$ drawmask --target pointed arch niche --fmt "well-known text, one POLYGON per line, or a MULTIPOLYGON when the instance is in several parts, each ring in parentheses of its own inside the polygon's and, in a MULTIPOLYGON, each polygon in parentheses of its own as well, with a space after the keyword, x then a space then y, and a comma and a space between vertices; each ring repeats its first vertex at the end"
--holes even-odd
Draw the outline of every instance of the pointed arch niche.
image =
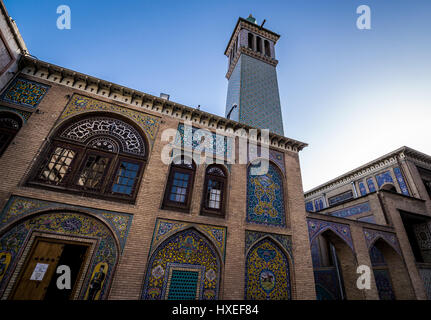
POLYGON ((361 300, 365 298, 363 292, 356 287, 357 276, 356 271, 358 265, 349 226, 342 224, 315 219, 308 219, 308 225, 312 257, 315 280, 317 299, 326 300, 338 299, 357 300, 361 300))
POLYGON ((157 300, 215 300, 219 298, 224 256, 226 230, 222 227, 194 224, 184 222, 167 220, 157 220, 151 250, 141 296, 142 299, 157 300))

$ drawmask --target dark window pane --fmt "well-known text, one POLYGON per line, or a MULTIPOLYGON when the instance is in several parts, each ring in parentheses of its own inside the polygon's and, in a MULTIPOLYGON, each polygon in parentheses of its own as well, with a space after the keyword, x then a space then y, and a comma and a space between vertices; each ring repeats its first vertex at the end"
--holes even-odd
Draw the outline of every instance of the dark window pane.
POLYGON ((49 183, 58 184, 62 182, 66 175, 71 165, 73 159, 75 155, 75 151, 61 147, 56 147, 48 161, 42 171, 39 177, 40 179, 44 180, 49 183))
POLYGON ((186 199, 188 182, 191 174, 176 172, 175 171, 174 176, 172 183, 169 199, 171 201, 182 203, 185 203, 186 199))
POLYGON ((108 166, 109 158, 103 157, 99 155, 90 155, 87 159, 81 173, 80 173, 77 184, 85 188, 96 190, 100 189, 102 185, 104 179, 104 175, 106 167, 108 166))
POLYGON ((128 195, 131 195, 139 169, 139 165, 123 161, 122 161, 118 170, 112 189, 113 193, 120 193, 128 195))

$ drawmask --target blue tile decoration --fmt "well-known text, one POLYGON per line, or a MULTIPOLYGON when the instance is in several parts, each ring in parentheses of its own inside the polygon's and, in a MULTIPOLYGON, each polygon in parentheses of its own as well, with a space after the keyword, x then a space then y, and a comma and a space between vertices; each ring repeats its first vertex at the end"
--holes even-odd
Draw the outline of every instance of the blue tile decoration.
POLYGON ((314 270, 314 275, 316 291, 316 300, 341 300, 341 296, 337 272, 335 268, 329 268, 322 270, 314 270))
POLYGON ((312 243, 315 238, 320 234, 327 230, 331 230, 345 241, 348 246, 354 251, 353 241, 351 235, 351 233, 349 225, 337 223, 316 219, 307 218, 307 220, 310 243, 312 243))
MULTIPOLYGON (((183 123, 179 123, 177 134, 173 143, 176 146, 183 148, 188 151, 193 151, 193 150, 205 152, 205 145, 200 145, 201 141, 200 139, 201 135, 196 132, 201 129, 196 127, 191 127, 191 129, 185 129, 185 125, 183 123)), ((202 137, 212 138, 212 147, 208 150, 206 152, 215 156, 220 157, 226 160, 230 160, 232 158, 233 142, 232 138, 214 133, 206 130, 201 130, 202 137)))
POLYGON ((133 215, 106 210, 102 210, 65 204, 56 202, 47 201, 24 197, 18 196, 11 196, 0 215, 0 227, 3 227, 35 213, 51 210, 62 210, 83 212, 88 212, 100 218, 110 225, 115 232, 120 242, 121 250, 124 248, 129 230, 131 226, 133 215))
POLYGON ((13 113, 17 115, 18 117, 22 119, 23 123, 26 123, 29 119, 32 114, 33 113, 8 107, 4 106, 0 106, 0 113, 13 113))
MULTIPOLYGON (((268 151, 269 160, 275 163, 283 173, 284 174, 286 174, 285 164, 284 153, 278 151, 270 148, 268 151)), ((256 159, 263 156, 261 151, 261 147, 254 144, 249 143, 248 146, 248 162, 252 162, 256 159)))
POLYGON ((219 251, 222 258, 224 261, 225 254, 226 242, 226 238, 227 232, 225 227, 192 223, 187 222, 164 219, 157 218, 152 241, 150 252, 169 237, 182 230, 188 228, 192 227, 194 228, 208 237, 219 251))
POLYGON ((379 188, 385 183, 393 183, 393 180, 391 176, 390 171, 387 171, 377 175, 376 176, 377 183, 379 188))
POLYGON ((314 212, 314 208, 313 203, 312 201, 308 201, 307 203, 306 201, 306 211, 309 212, 314 212))
POLYGON ((367 181, 367 185, 368 185, 369 192, 375 192, 376 190, 374 183, 372 178, 369 178, 365 181, 367 181))
POLYGON ((288 254, 291 261, 293 261, 293 254, 292 241, 290 236, 283 235, 271 233, 252 231, 246 230, 246 232, 245 253, 247 253, 250 247, 256 243, 259 240, 266 237, 270 238, 281 246, 288 254))
POLYGON ((357 219, 358 221, 370 223, 376 224, 376 221, 374 215, 372 215, 363 217, 357 219))
POLYGON ((358 183, 361 196, 365 196, 367 193, 366 187, 365 186, 363 182, 364 181, 361 181, 358 183))
POLYGON ((61 121, 67 120, 77 115, 90 112, 106 112, 118 114, 131 120, 139 126, 141 130, 145 133, 151 145, 153 145, 160 125, 160 118, 149 114, 109 103, 74 93, 60 117, 61 121))
POLYGON ((329 198, 328 200, 329 206, 332 206, 338 203, 346 201, 353 198, 353 193, 350 189, 349 191, 343 193, 329 198))
POLYGON ((250 170, 253 165, 249 165, 247 173, 247 222, 283 227, 286 225, 285 218, 284 200, 283 177, 274 164, 270 162, 267 174, 257 175, 251 175, 250 170))
POLYGON ((272 132, 283 135, 283 127, 281 109, 276 71, 276 67, 242 53, 229 80, 226 104, 226 115, 235 102, 238 106, 230 118, 237 121, 257 128, 268 129, 272 132))
POLYGON ((388 269, 379 269, 373 268, 373 271, 376 284, 377 287, 380 300, 395 300, 395 297, 392 286, 388 269))
MULTIPOLYGON (((203 234, 193 227, 175 233, 164 240, 153 252, 149 260, 142 293, 141 298, 151 300, 161 300, 169 298, 171 286, 172 285, 170 276, 175 272, 181 271, 186 272, 190 276, 193 274, 196 278, 196 290, 194 294, 195 299, 204 300, 214 300, 218 298, 221 272, 221 262, 214 246, 203 234)), ((176 281, 177 286, 185 285, 189 279, 182 278, 176 281)), ((187 287, 188 295, 192 294, 190 288, 187 287)))
POLYGON ((325 208, 324 203, 323 197, 319 198, 314 200, 314 206, 316 211, 319 211, 324 209, 325 208))
POLYGON ((100 291, 94 299, 106 299, 113 277, 120 252, 113 234, 107 225, 94 217, 81 213, 52 211, 31 216, 27 219, 23 219, 21 223, 16 224, 0 237, 0 252, 8 255, 11 259, 0 284, 0 293, 4 291, 21 256, 29 241, 31 235, 33 231, 48 233, 52 235, 65 236, 78 236, 82 238, 98 239, 94 249, 94 253, 89 263, 88 271, 86 275, 79 295, 79 299, 86 299, 87 297, 90 279, 96 268, 102 264, 106 266, 106 275, 100 291))
POLYGON ((402 194, 409 196, 410 196, 410 194, 409 192, 403 176, 399 167, 395 167, 393 170, 396 178, 399 184, 402 194))
POLYGON ((290 266, 287 258, 285 254, 278 245, 268 238, 263 238, 249 250, 246 260, 245 277, 245 299, 250 300, 287 300, 291 299, 290 266))
POLYGON ((9 86, 6 91, 2 94, 1 99, 4 101, 12 103, 33 109, 36 108, 47 92, 50 86, 44 84, 33 81, 28 80, 21 78, 16 78, 9 86))
POLYGON ((364 202, 366 203, 363 203, 346 208, 342 209, 333 212, 327 213, 330 215, 339 217, 344 218, 362 213, 371 211, 370 207, 369 202, 364 202))
POLYGON ((368 246, 369 250, 373 244, 374 245, 375 241, 380 238, 384 240, 390 245, 401 255, 401 251, 399 245, 396 235, 393 233, 377 230, 365 228, 363 230, 367 246, 368 246))
POLYGON ((373 245, 370 250, 369 249, 371 263, 373 267, 380 266, 386 266, 386 262, 382 253, 377 247, 373 245))

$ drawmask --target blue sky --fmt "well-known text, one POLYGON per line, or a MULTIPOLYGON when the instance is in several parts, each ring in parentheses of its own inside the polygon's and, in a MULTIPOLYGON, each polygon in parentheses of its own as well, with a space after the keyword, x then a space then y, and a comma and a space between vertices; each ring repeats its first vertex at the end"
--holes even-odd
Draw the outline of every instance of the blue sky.
POLYGON ((310 144, 300 155, 304 190, 309 189, 404 145, 431 154, 430 130, 431 123, 431 0, 332 0, 224 1, 185 0, 179 1, 100 1, 66 0, 56 1, 4 0, 9 13, 15 20, 31 54, 42 60, 155 95, 164 92, 171 95, 171 100, 193 107, 199 104, 204 111, 224 116, 227 87, 226 71, 227 59, 223 53, 238 17, 247 17, 251 12, 260 24, 266 18, 265 27, 281 35, 276 47, 277 70, 284 123, 285 135, 310 144), (71 8, 72 30, 60 30, 56 28, 57 7, 64 4, 71 8), (368 5, 371 9, 371 30, 357 30, 356 25, 358 5, 368 5))

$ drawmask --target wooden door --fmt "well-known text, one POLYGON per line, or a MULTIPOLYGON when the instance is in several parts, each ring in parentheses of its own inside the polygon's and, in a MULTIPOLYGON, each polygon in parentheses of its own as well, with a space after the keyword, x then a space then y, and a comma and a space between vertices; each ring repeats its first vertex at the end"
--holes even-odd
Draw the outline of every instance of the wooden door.
POLYGON ((42 300, 45 295, 52 277, 55 274, 58 262, 61 256, 64 246, 62 243, 52 242, 48 240, 37 239, 23 268, 19 277, 13 293, 10 299, 17 300, 42 300))

